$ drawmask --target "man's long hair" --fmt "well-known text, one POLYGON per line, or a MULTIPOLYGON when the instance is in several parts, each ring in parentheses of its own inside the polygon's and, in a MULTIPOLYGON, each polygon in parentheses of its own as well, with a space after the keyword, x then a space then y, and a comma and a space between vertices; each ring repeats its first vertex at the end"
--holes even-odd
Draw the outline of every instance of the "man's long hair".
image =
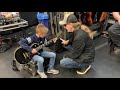
POLYGON ((81 29, 86 32, 87 32, 90 38, 93 39, 93 35, 92 30, 90 30, 88 26, 85 25, 80 23, 81 22, 76 22, 78 23, 73 23, 73 26, 75 30, 77 30, 81 29))

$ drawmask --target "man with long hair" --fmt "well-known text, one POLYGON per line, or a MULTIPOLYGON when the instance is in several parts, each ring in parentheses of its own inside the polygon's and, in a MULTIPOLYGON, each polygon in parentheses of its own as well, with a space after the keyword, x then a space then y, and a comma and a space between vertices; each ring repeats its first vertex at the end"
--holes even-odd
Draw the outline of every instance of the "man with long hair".
POLYGON ((91 68, 91 64, 94 60, 95 55, 95 51, 93 42, 92 38, 90 38, 89 34, 85 31, 81 29, 81 25, 74 14, 66 14, 64 17, 63 21, 60 21, 59 23, 60 25, 64 25, 64 28, 68 31, 66 32, 70 32, 73 33, 73 37, 68 40, 65 40, 61 38, 62 42, 62 44, 66 45, 70 45, 72 46, 72 50, 70 50, 68 54, 64 55, 64 58, 60 61, 60 65, 63 67, 70 68, 78 68, 77 73, 80 74, 84 74, 91 68))

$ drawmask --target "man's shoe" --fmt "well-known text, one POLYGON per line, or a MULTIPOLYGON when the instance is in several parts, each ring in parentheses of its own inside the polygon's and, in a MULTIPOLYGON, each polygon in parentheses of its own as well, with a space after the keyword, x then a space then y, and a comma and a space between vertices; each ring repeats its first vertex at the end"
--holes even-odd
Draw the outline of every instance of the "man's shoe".
POLYGON ((91 67, 91 65, 88 66, 83 68, 79 71, 76 72, 81 75, 82 75, 86 74, 91 67))

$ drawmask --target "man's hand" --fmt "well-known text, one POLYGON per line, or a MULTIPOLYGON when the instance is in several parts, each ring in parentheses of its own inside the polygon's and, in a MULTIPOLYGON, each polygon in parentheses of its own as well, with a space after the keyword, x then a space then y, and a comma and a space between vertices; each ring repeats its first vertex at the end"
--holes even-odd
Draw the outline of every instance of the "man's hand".
POLYGON ((69 41, 70 40, 65 40, 60 38, 61 41, 62 39, 62 44, 67 45, 69 41))
POLYGON ((36 49, 32 49, 32 51, 30 51, 34 54, 38 52, 36 49))
POLYGON ((55 37, 54 39, 53 37, 53 42, 56 43, 57 39, 57 37, 55 37))

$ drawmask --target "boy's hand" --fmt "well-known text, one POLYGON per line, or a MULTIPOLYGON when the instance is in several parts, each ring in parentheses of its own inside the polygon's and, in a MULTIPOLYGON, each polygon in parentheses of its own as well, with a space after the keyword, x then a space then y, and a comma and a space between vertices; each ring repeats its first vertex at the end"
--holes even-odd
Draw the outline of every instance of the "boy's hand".
POLYGON ((60 38, 61 41, 62 39, 62 44, 67 45, 69 41, 70 40, 65 40, 60 38))
POLYGON ((32 51, 30 51, 34 54, 38 52, 36 49, 32 49, 32 51))
POLYGON ((55 37, 54 39, 53 37, 53 42, 56 43, 57 39, 57 37, 55 37))

